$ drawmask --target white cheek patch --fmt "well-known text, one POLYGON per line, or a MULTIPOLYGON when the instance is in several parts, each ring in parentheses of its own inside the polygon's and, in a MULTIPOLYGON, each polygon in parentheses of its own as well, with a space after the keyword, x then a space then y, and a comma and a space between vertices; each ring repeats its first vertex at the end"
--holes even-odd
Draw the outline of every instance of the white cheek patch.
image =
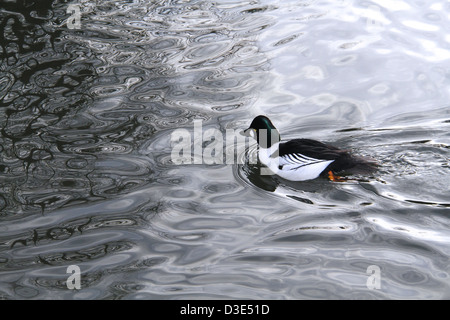
POLYGON ((256 138, 256 133, 255 129, 251 129, 249 133, 250 137, 254 138, 255 140, 256 138))

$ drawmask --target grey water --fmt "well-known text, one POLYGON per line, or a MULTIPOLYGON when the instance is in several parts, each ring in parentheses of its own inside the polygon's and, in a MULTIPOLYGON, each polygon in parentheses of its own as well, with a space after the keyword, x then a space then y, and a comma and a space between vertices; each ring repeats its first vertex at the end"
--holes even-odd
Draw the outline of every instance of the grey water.
POLYGON ((446 1, 330 0, 246 1, 228 0, 30 1, 0 1, 0 299, 450 299, 450 194, 449 190, 450 102, 450 3, 446 1), (373 159, 381 165, 372 175, 355 177, 345 182, 332 182, 324 178, 296 183, 261 174, 259 165, 251 162, 258 150, 254 143, 236 151, 236 163, 175 164, 172 157, 174 131, 182 128, 194 134, 194 121, 201 121, 204 130, 243 130, 257 114, 267 114, 280 131, 282 139, 309 138, 323 141, 373 159), (70 289, 68 266, 79 266, 80 290, 70 289))

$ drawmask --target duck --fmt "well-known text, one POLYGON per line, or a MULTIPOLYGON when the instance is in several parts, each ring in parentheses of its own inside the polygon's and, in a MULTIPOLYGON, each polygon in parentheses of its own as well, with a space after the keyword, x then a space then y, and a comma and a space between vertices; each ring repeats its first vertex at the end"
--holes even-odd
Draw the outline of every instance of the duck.
POLYGON ((300 138, 287 141, 281 141, 279 132, 268 117, 260 115, 253 119, 249 127, 242 132, 243 135, 256 139, 258 146, 258 158, 262 164, 268 167, 271 172, 286 180, 295 181, 304 181, 316 179, 323 173, 327 173, 329 179, 332 181, 342 182, 348 180, 344 177, 336 174, 353 172, 351 173, 371 172, 376 169, 377 165, 375 161, 351 154, 350 152, 322 142, 310 139, 300 138))

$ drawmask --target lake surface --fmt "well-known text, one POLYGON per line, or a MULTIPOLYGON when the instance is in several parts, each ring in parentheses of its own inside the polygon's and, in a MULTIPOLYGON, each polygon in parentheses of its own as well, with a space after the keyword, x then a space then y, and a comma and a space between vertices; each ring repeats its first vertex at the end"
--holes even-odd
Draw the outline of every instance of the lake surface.
POLYGON ((2 1, 0 15, 0 299, 450 299, 450 198, 449 185, 450 107, 450 4, 446 1, 357 0, 259 1, 54 1, 47 0, 25 6, 2 1), (283 139, 314 138, 377 160, 380 170, 369 176, 357 176, 346 182, 331 182, 324 178, 296 183, 260 174, 260 166, 252 162, 258 151, 254 142, 237 151, 235 164, 174 164, 172 134, 180 128, 194 135, 194 123, 201 123, 204 132, 211 128, 222 132, 245 129, 257 114, 269 115, 283 139), (67 268, 72 265, 80 267, 80 290, 69 290, 67 268), (79 8, 81 20, 75 18, 79 8))

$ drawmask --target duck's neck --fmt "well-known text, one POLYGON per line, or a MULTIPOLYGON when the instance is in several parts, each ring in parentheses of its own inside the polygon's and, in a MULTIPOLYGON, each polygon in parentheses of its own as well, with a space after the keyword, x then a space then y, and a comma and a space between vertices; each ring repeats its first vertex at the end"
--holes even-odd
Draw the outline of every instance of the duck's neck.
POLYGON ((277 129, 259 129, 258 132, 257 139, 258 145, 262 148, 266 149, 270 148, 276 144, 281 141, 279 133, 277 129))

